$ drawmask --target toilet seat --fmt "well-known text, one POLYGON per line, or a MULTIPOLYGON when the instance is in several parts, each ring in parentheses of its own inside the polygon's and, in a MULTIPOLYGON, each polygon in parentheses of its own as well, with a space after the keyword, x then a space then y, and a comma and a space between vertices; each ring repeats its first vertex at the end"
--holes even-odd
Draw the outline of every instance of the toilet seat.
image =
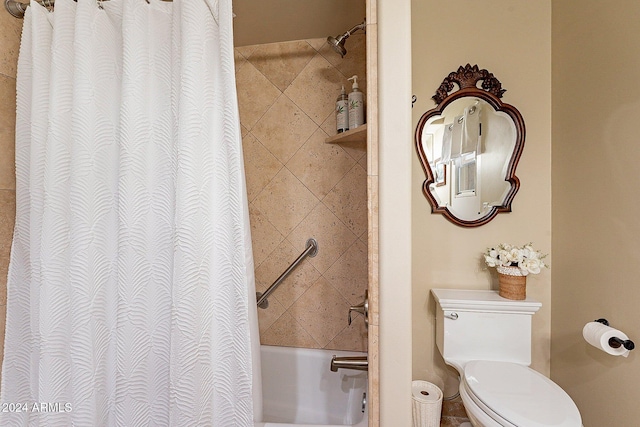
POLYGON ((493 419, 502 425, 528 427, 581 427, 581 416, 574 402, 560 387, 544 376, 526 366, 514 363, 494 361, 470 361, 464 367, 464 387, 474 402, 493 419))

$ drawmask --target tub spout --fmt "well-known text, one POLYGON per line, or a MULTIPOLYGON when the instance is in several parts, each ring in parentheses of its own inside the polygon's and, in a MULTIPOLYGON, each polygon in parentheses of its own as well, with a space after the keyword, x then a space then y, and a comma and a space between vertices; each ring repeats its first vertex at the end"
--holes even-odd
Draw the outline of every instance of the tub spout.
POLYGON ((332 358, 330 366, 331 371, 336 372, 341 368, 368 371, 368 360, 367 356, 345 357, 337 357, 335 354, 332 358))

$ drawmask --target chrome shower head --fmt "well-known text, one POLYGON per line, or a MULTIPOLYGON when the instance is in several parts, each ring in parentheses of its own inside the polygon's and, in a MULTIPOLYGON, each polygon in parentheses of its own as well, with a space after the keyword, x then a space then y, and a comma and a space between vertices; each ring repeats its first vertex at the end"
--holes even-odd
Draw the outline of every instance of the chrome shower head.
POLYGON ((344 46, 346 40, 350 35, 359 30, 365 31, 366 27, 366 21, 363 21, 362 23, 355 26, 343 34, 336 37, 327 36, 327 43, 333 48, 336 53, 340 54, 341 58, 345 56, 347 52, 344 46))
POLYGON ((346 54, 346 50, 344 46, 345 41, 346 39, 347 38, 341 35, 336 38, 335 38, 331 36, 327 37, 327 42, 334 50, 336 52, 342 57, 346 54))

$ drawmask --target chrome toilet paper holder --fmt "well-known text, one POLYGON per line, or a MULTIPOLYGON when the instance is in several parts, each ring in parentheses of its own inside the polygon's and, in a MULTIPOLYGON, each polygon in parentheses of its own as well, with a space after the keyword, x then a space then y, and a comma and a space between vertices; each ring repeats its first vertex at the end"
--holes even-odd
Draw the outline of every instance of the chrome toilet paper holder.
MULTIPOLYGON (((609 346, 613 348, 620 348, 621 346, 628 350, 632 350, 636 347, 632 340, 624 340, 620 338, 616 337, 611 337, 608 342, 609 346)), ((594 321, 605 325, 606 326, 610 326, 608 320, 603 318, 601 318, 594 321)))

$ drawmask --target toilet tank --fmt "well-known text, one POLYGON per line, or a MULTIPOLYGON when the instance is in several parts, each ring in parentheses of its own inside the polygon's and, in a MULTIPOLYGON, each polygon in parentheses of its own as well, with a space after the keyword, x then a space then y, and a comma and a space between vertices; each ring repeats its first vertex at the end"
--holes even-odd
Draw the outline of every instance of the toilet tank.
POLYGON ((532 315, 540 309, 541 303, 529 298, 520 301, 510 300, 500 297, 497 291, 483 290, 432 289, 432 293, 436 302, 436 344, 445 361, 456 367, 464 366, 470 360, 481 360, 506 361, 527 365, 531 364, 531 327, 532 315))

